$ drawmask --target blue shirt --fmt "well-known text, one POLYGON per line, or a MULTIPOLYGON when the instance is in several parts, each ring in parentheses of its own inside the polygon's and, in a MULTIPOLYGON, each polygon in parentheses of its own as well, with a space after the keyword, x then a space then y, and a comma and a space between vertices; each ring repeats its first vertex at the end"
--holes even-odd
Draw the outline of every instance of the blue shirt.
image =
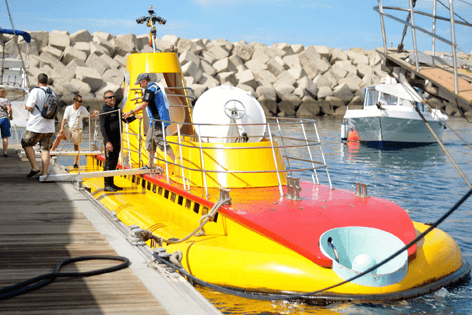
MULTIPOLYGON (((170 117, 169 112, 165 104, 163 93, 157 84, 151 81, 146 88, 145 93, 144 91, 143 101, 148 102, 147 111, 148 115, 150 118, 150 125, 152 126, 154 120, 170 121, 170 117)), ((164 128, 171 124, 168 122, 164 122, 164 128)))

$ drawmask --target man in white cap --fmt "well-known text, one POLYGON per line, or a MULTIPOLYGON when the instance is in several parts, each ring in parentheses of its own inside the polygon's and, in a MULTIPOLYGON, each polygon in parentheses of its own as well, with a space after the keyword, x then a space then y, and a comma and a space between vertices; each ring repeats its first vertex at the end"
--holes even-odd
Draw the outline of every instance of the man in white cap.
POLYGON ((123 115, 124 119, 135 113, 147 108, 148 115, 150 118, 150 132, 147 133, 145 144, 146 148, 149 152, 149 163, 143 168, 151 168, 156 146, 164 153, 164 145, 166 145, 166 152, 172 160, 175 160, 175 155, 170 145, 165 143, 165 141, 162 128, 165 128, 170 125, 170 117, 168 109, 166 106, 163 92, 159 86, 156 83, 152 82, 149 75, 145 73, 139 74, 135 83, 137 85, 139 84, 141 88, 145 89, 143 96, 143 103, 138 107, 131 110, 123 115))

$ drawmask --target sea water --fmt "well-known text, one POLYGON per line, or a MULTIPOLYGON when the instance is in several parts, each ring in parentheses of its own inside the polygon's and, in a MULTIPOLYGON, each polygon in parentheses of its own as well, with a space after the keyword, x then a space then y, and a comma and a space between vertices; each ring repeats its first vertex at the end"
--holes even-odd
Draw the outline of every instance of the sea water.
MULTIPOLYGON (((380 149, 357 143, 346 144, 341 142, 340 133, 342 118, 318 117, 316 122, 333 187, 355 191, 355 182, 368 183, 368 194, 393 201, 405 209, 414 221, 426 223, 436 221, 456 203, 469 189, 464 180, 438 144, 402 148, 390 147, 380 149)), ((206 297, 224 314, 390 314, 469 314, 472 306, 472 282, 469 276, 461 283, 412 300, 383 303, 343 303, 324 306, 315 306, 300 302, 288 301, 260 301, 241 298, 217 292, 197 286, 198 290, 206 297)), ((451 118, 448 123, 451 128, 447 129, 443 137, 443 143, 468 180, 472 183, 472 124, 461 118, 451 118), (464 144, 451 130, 459 134, 468 144, 464 144)), ((465 258, 472 263, 472 196, 438 227, 455 238, 465 258)), ((300 175, 302 180, 311 181, 311 173, 305 172, 300 175)), ((325 174, 319 174, 321 184, 328 184, 325 174)), ((300 151, 300 156, 308 159, 308 151, 300 151)), ((313 138, 316 134, 313 127, 307 134, 313 138)), ((291 136, 290 132, 284 131, 286 136, 291 136)))

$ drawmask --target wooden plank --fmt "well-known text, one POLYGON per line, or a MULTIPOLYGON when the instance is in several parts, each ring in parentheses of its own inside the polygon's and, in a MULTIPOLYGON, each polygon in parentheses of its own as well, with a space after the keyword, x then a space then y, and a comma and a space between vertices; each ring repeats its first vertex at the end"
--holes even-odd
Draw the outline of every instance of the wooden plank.
MULTIPOLYGON (((2 160, 0 171, 0 193, 2 197, 0 208, 2 215, 0 222, 0 289, 34 277, 52 272, 58 262, 68 258, 89 255, 118 255, 105 239, 67 197, 62 189, 57 184, 40 183, 36 180, 25 178, 30 166, 18 159, 9 158, 2 160)), ((90 277, 59 279, 45 287, 35 291, 0 302, 0 311, 2 315, 13 314, 138 314, 168 314, 130 269, 128 268, 119 271, 90 277)), ((118 264, 121 262, 100 260, 80 262, 65 266, 61 271, 66 272, 80 272, 94 270, 118 264)))

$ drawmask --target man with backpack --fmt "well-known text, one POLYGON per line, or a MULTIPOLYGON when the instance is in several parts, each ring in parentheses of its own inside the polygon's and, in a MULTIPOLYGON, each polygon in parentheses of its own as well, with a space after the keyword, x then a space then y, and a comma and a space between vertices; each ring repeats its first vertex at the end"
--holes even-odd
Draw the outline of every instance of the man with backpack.
POLYGON ((22 146, 31 165, 31 170, 27 177, 30 178, 36 175, 41 171, 36 160, 36 155, 33 147, 38 143, 40 144, 42 168, 41 175, 47 175, 50 159, 50 150, 55 129, 55 115, 51 118, 46 118, 43 116, 52 116, 45 114, 49 107, 58 106, 55 103, 55 95, 47 85, 48 77, 45 73, 38 74, 38 87, 32 89, 28 97, 25 107, 30 113, 25 133, 21 141, 22 146))

